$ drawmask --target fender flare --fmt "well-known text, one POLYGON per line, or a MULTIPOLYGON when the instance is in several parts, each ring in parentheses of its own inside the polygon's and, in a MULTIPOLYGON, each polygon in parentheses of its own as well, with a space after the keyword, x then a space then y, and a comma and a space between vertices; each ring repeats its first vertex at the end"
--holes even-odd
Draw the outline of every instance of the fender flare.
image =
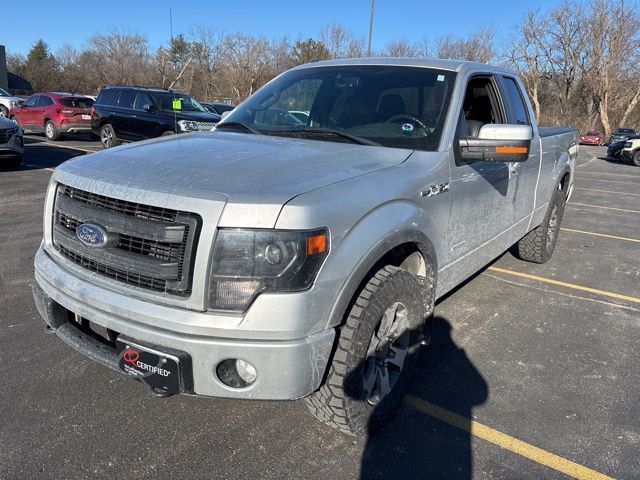
POLYGON ((434 245, 428 236, 420 230, 414 229, 395 230, 379 238, 357 262, 350 275, 344 283, 334 304, 326 328, 336 327, 342 324, 349 305, 361 286, 368 278, 372 270, 381 259, 394 248, 406 243, 414 243, 422 255, 427 265, 427 269, 432 277, 435 292, 437 280, 438 265, 434 245))

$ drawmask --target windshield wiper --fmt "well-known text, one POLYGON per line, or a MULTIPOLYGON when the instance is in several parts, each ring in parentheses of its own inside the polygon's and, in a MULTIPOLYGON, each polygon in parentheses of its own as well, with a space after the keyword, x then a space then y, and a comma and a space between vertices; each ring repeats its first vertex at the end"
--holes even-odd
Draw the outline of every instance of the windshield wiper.
POLYGON ((255 128, 245 124, 241 122, 233 121, 229 122, 221 122, 216 125, 216 129, 223 128, 240 129, 250 133, 260 135, 264 133, 255 128))
POLYGON ((361 137, 356 136, 337 130, 326 128, 299 128, 290 130, 276 131, 268 132, 275 135, 282 134, 319 134, 332 135, 347 139, 356 144, 374 146, 381 146, 381 144, 375 142, 361 137))

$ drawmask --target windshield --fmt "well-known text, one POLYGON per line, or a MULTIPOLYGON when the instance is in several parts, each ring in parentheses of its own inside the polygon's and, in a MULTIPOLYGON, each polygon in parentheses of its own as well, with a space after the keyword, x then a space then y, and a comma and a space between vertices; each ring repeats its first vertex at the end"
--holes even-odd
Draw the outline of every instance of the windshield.
POLYGON ((152 92, 150 93, 159 111, 172 111, 207 112, 207 110, 194 99, 188 95, 173 92, 152 92))
POLYGON ((0 88, 0 96, 12 96, 9 93, 4 90, 5 89, 0 88))
POLYGON ((223 128, 225 123, 238 122, 270 135, 292 136, 345 142, 349 140, 349 136, 389 147, 406 148, 433 151, 438 148, 455 80, 455 72, 423 68, 388 66, 344 66, 314 67, 289 71, 272 81, 235 109, 219 126, 223 128))

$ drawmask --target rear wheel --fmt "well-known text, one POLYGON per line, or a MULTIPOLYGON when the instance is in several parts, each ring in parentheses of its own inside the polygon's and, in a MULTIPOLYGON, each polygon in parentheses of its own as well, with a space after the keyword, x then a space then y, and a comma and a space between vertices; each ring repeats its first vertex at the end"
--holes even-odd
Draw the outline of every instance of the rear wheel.
POLYGON ((636 166, 640 167, 640 150, 639 150, 635 152, 632 158, 632 163, 636 166))
POLYGON ((0 117, 8 117, 8 113, 9 111, 7 107, 3 105, 0 105, 0 117))
POLYGON ((530 232, 515 245, 515 252, 517 257, 523 260, 535 263, 544 263, 550 259, 553 253, 559 232, 566 200, 563 190, 557 188, 554 192, 546 215, 542 224, 530 232))
POLYGON ((100 140, 102 144, 103 148, 110 148, 119 145, 121 142, 116 136, 115 132, 113 128, 110 124, 106 124, 101 127, 100 134, 100 140))
POLYGON ((393 266, 386 266, 374 274, 359 293, 340 332, 338 343, 325 384, 305 400, 310 410, 317 418, 331 426, 351 435, 362 435, 375 431, 396 412, 403 397, 415 363, 415 355, 420 343, 420 328, 424 319, 425 307, 425 287, 410 273, 393 266))
POLYGON ((60 136, 60 132, 59 131, 51 120, 47 120, 45 123, 45 134, 46 138, 52 141, 56 141, 59 140, 60 136))

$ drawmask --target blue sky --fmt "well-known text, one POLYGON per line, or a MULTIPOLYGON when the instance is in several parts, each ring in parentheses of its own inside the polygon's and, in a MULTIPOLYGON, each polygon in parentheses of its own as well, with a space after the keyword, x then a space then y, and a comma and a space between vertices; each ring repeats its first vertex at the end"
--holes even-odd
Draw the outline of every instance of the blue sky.
MULTIPOLYGON (((39 38, 43 38, 54 52, 66 42, 81 50, 93 35, 114 28, 127 32, 144 34, 154 49, 166 43, 169 37, 169 8, 173 9, 173 34, 183 33, 188 34, 195 25, 204 24, 216 27, 225 32, 242 32, 274 38, 286 36, 293 40, 316 35, 323 25, 339 22, 363 37, 368 35, 370 0, 254 0, 232 1, 227 0, 181 1, 112 0, 103 6, 89 2, 59 0, 48 14, 32 14, 24 12, 13 20, 4 22, 0 34, 0 43, 5 45, 9 53, 27 53, 31 45, 39 38)), ((558 5, 561 0, 449 0, 375 0, 373 49, 381 49, 391 39, 421 40, 426 37, 433 39, 445 34, 464 35, 483 25, 493 26, 500 40, 505 40, 526 11, 538 8, 545 10, 558 5)))

